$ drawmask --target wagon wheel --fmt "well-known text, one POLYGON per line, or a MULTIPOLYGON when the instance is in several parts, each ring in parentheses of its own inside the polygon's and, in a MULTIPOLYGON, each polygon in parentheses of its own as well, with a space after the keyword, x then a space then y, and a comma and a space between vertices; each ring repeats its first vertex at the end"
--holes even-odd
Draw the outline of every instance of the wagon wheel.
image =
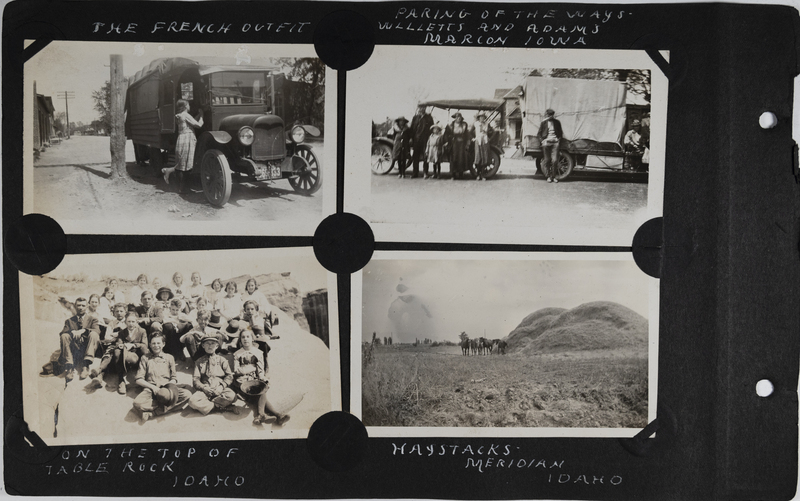
POLYGON ((499 154, 495 151, 490 151, 490 163, 484 167, 483 172, 483 176, 485 179, 489 179, 496 175, 499 169, 501 161, 499 154))
POLYGON ((218 150, 212 149, 205 152, 201 161, 201 180, 204 193, 209 202, 214 205, 220 207, 224 206, 230 198, 232 184, 231 173, 228 161, 224 154, 218 150))
POLYGON ((289 181, 294 190, 304 195, 310 195, 316 192, 320 189, 322 182, 322 173, 321 166, 311 148, 306 145, 298 145, 296 154, 292 157, 293 173, 296 177, 289 178, 289 181))
POLYGON ((569 152, 559 151, 559 160, 556 178, 560 181, 566 179, 572 172, 574 168, 575 162, 574 158, 569 152))
POLYGON ((372 151, 371 166, 373 174, 382 175, 388 174, 392 168, 392 150, 387 144, 375 142, 372 146, 372 151))

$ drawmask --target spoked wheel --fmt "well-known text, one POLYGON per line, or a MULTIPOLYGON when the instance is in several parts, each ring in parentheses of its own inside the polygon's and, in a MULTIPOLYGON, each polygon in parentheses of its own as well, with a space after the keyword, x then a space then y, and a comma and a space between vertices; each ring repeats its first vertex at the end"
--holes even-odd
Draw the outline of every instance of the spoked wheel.
MULTIPOLYGON (((569 152, 559 151, 559 158, 558 171, 555 177, 560 181, 566 179, 573 171, 575 163, 574 157, 569 152)), ((547 178, 549 173, 546 173, 544 168, 542 158, 538 157, 536 160, 537 174, 541 174, 547 178)))
POLYGON ((501 161, 499 154, 495 151, 490 151, 490 161, 489 165, 485 166, 483 172, 483 176, 485 179, 489 179, 496 175, 499 169, 501 161))
POLYGON ((382 175, 386 175, 391 171, 392 165, 392 150, 390 146, 383 143, 375 142, 372 146, 371 167, 373 174, 382 175))
POLYGON ((205 152, 201 161, 201 180, 204 193, 208 201, 215 206, 222 207, 227 203, 230 197, 232 184, 231 173, 227 159, 221 151, 212 149, 205 152))
POLYGON ((289 181, 294 190, 304 195, 310 195, 316 192, 320 189, 322 182, 322 172, 320 163, 310 147, 306 145, 299 145, 295 154, 292 158, 293 171, 293 175, 298 177, 289 178, 289 181))

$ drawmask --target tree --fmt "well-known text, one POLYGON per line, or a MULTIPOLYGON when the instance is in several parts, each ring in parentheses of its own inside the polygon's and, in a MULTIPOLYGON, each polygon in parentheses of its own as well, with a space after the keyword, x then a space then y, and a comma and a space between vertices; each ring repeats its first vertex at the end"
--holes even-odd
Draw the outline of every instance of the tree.
POLYGON ((53 125, 56 130, 66 135, 66 112, 56 112, 54 120, 53 125))
POLYGON ((467 340, 468 338, 467 332, 463 331, 459 334, 459 338, 461 342, 463 342, 467 340))
POLYGON ((299 82, 304 85, 294 85, 292 101, 299 109, 295 110, 293 119, 305 123, 311 124, 322 128, 324 111, 322 106, 316 104, 324 99, 324 93, 326 70, 325 64, 318 58, 278 58, 277 63, 288 70, 285 74, 294 82, 299 82))
POLYGON ((111 103, 111 82, 107 80, 100 89, 92 92, 92 97, 95 103, 93 108, 100 114, 98 122, 102 125, 102 129, 110 132, 112 124, 111 103))

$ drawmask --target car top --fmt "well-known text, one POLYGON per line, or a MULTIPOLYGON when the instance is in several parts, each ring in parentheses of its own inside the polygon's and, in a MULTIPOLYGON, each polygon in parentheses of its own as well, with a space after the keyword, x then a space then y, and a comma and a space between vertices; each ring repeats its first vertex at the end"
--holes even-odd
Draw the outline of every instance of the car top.
POLYGON ((432 100, 421 102, 417 106, 430 106, 442 109, 451 110, 455 109, 462 110, 482 110, 486 111, 497 110, 503 106, 503 100, 495 99, 491 99, 475 98, 477 99, 432 100))
POLYGON ((128 79, 128 86, 129 88, 146 79, 155 73, 162 75, 179 74, 192 67, 197 68, 200 74, 203 75, 225 71, 245 71, 260 72, 265 71, 276 72, 280 70, 277 66, 239 65, 209 64, 202 64, 196 60, 188 58, 177 57, 173 58, 161 58, 154 60, 148 65, 140 70, 128 79))

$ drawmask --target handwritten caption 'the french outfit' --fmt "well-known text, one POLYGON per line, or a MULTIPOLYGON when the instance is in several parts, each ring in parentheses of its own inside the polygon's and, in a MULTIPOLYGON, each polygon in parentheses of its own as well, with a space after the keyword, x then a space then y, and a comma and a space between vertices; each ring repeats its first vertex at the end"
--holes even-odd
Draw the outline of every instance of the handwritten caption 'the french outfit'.
POLYGON ((113 34, 122 35, 126 34, 157 33, 183 33, 218 34, 260 32, 287 33, 303 33, 309 29, 310 22, 269 22, 263 23, 255 22, 238 25, 224 22, 214 23, 207 23, 180 21, 159 21, 148 27, 142 27, 137 23, 92 22, 92 33, 113 34))
POLYGON ((493 9, 475 10, 467 8, 447 9, 399 7, 392 21, 378 22, 378 30, 389 31, 421 32, 424 36, 423 44, 430 45, 479 46, 501 46, 521 44, 527 47, 586 47, 593 36, 598 34, 606 26, 625 19, 633 14, 629 11, 600 9, 553 9, 519 10, 493 9))

